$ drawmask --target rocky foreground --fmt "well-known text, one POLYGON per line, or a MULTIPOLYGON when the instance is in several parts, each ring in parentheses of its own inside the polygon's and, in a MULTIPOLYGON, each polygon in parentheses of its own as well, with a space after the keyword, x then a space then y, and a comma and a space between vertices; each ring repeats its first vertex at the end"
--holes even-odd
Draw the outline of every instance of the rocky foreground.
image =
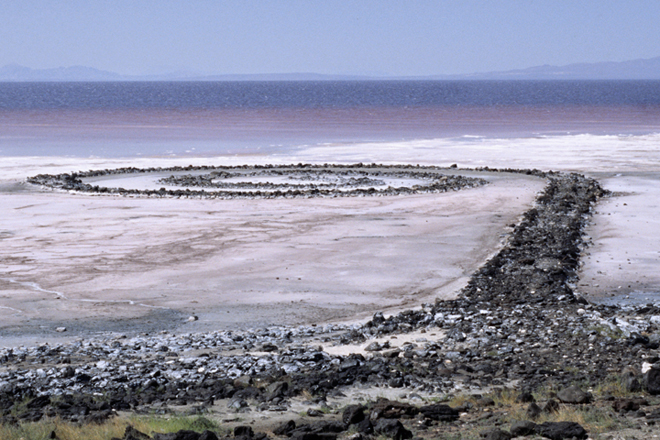
MULTIPOLYGON (((597 402, 585 388, 614 379, 627 394, 660 395, 660 325, 660 307, 619 307, 589 304, 575 289, 581 256, 585 250, 584 228, 598 199, 607 194, 595 180, 576 174, 545 173, 522 170, 546 177, 549 183, 535 205, 514 228, 504 248, 475 274, 456 300, 438 302, 388 317, 378 313, 366 324, 287 327, 181 335, 163 333, 131 337, 117 335, 65 344, 0 350, 0 409, 3 424, 54 417, 88 423, 103 421, 121 411, 165 413, 174 410, 201 413, 214 410, 220 401, 225 411, 236 415, 233 436, 243 438, 288 437, 307 440, 383 436, 395 438, 434 437, 476 426, 488 427, 484 438, 496 439, 537 435, 552 439, 586 438, 588 434, 577 422, 533 422, 543 414, 560 410, 561 406, 600 405, 626 414, 636 425, 653 425, 660 416, 660 405, 652 399, 603 397, 597 402), (480 412, 495 402, 472 399, 454 407, 422 400, 420 396, 445 398, 465 393, 482 394, 494 390, 511 390, 525 407, 524 420, 506 427, 495 411, 480 412), (419 402, 380 398, 369 402, 351 401, 349 390, 378 390, 372 394, 420 397, 419 402), (261 432, 239 423, 246 413, 258 414, 266 419, 261 432), (364 354, 332 355, 330 347, 359 346, 364 354), (295 402, 308 405, 306 422, 292 410, 295 402), (549 400, 535 403, 533 394, 540 389, 551 390, 549 400), (343 405, 328 416, 329 402, 342 398, 343 405)), ((153 438, 217 438, 216 432, 159 434, 153 438)), ((150 438, 128 430, 123 438, 150 438)))

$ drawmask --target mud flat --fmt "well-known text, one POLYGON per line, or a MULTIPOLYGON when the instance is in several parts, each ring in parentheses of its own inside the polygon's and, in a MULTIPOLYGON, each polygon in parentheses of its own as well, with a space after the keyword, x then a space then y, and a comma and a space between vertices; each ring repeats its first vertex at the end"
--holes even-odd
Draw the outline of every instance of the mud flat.
POLYGON ((612 196, 601 201, 586 231, 592 244, 582 261, 579 291, 584 293, 593 301, 619 304, 657 302, 660 289, 660 239, 658 219, 660 219, 660 147, 660 133, 636 136, 597 136, 591 135, 551 136, 511 139, 476 139, 462 142, 458 149, 455 140, 423 140, 392 144, 366 144, 359 150, 341 145, 305 149, 296 159, 323 161, 333 157, 341 157, 343 161, 365 162, 378 149, 379 160, 419 163, 457 163, 461 167, 528 168, 580 173, 598 180, 604 188, 612 191, 612 196))
POLYGON ((19 184, 20 191, 2 194, 9 217, 4 224, 5 237, 2 258, 7 270, 2 274, 4 344, 23 339, 63 338, 103 331, 147 331, 162 330, 199 331, 259 327, 277 324, 305 324, 349 319, 362 320, 377 311, 398 310, 442 298, 453 298, 474 270, 501 246, 507 233, 545 185, 544 179, 526 174, 450 170, 452 174, 487 180, 487 185, 447 192, 375 197, 274 198, 265 200, 238 198, 223 200, 188 198, 125 197, 43 190, 35 185, 19 184), (200 318, 192 323, 187 320, 192 314, 200 318), (67 327, 66 333, 55 332, 58 327, 67 327))
POLYGON ((660 172, 638 171, 623 173, 600 173, 598 177, 602 184, 614 192, 612 196, 604 200, 598 207, 595 220, 586 231, 593 243, 585 257, 585 264, 581 277, 579 289, 589 295, 593 300, 610 304, 643 304, 660 302, 660 233, 660 172))

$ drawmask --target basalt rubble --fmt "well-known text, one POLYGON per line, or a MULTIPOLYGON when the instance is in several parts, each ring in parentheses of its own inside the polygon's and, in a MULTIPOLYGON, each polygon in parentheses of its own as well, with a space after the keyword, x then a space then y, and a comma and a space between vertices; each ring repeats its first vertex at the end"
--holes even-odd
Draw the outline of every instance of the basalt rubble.
POLYGON ((434 166, 365 164, 360 163, 348 165, 332 164, 301 164, 294 165, 195 166, 160 168, 137 168, 133 167, 97 170, 52 175, 41 174, 27 178, 27 182, 45 188, 63 191, 128 196, 133 197, 231 199, 239 198, 260 199, 287 198, 383 196, 445 192, 481 186, 487 183, 485 179, 465 176, 443 174, 449 169, 434 166), (161 174, 174 173, 156 180, 155 185, 167 185, 156 188, 141 189, 105 186, 85 180, 104 176, 161 174), (412 179, 419 183, 395 186, 386 184, 384 177, 401 180, 412 179), (266 176, 287 180, 283 182, 258 181, 266 176), (231 177, 239 180, 232 182, 231 177))
MULTIPOLYGON (((541 387, 567 390, 561 404, 589 404, 590 398, 568 387, 577 383, 597 383, 616 376, 629 391, 660 394, 660 307, 651 304, 642 306, 590 304, 576 289, 581 258, 588 243, 583 231, 599 199, 609 194, 596 181, 581 175, 526 170, 505 170, 537 175, 549 182, 532 209, 523 214, 500 251, 473 275, 456 300, 440 301, 390 316, 378 312, 367 323, 315 325, 175 335, 168 333, 107 336, 70 343, 0 349, 0 413, 5 423, 54 417, 85 422, 102 420, 120 411, 165 411, 168 407, 183 406, 201 411, 221 400, 237 413, 252 411, 267 415, 289 411, 292 399, 305 396, 310 405, 321 405, 352 387, 399 391, 437 397, 512 388, 530 403, 530 418, 554 407, 549 401, 544 409, 534 403, 530 392, 541 387), (338 347, 361 349, 347 355, 331 354, 338 347)), ((456 423, 459 412, 469 412, 469 407, 451 408, 444 405, 413 404, 380 399, 367 405, 357 401, 343 409, 339 420, 296 431, 296 424, 272 429, 272 435, 305 438, 334 438, 351 427, 362 436, 383 435, 395 438, 412 438, 409 428, 395 424, 397 420, 415 419, 420 427, 435 423, 456 423)), ((565 431, 577 439, 587 436, 575 425, 536 425, 530 421, 500 435, 565 431)), ((642 409, 647 402, 618 402, 622 408, 642 409)), ((660 412, 660 408, 646 408, 647 419, 660 412)))

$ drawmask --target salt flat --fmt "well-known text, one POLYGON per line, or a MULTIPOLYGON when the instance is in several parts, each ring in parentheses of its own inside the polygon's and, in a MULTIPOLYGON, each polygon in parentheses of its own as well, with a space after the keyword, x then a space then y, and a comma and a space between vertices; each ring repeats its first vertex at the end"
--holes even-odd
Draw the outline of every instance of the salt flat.
MULTIPOLYGON (((490 185, 451 193, 370 198, 243 200, 208 200, 129 198, 44 191, 23 183, 29 175, 101 168, 215 164, 329 162, 330 156, 343 163, 374 161, 376 147, 361 149, 327 146, 300 151, 289 157, 240 157, 124 160, 56 158, 7 158, 0 165, 0 241, 0 333, 3 345, 82 335, 103 331, 190 331, 364 319, 377 310, 393 311, 456 295, 471 273, 500 247, 513 222, 530 207, 544 180, 517 174, 470 173, 488 178, 490 185), (192 313, 200 318, 193 323, 186 320, 192 313), (56 333, 56 327, 67 327, 67 333, 56 333)), ((570 139, 582 141, 570 146, 546 139, 486 140, 450 148, 442 140, 378 145, 378 162, 450 165, 531 168, 577 171, 599 179, 615 196, 600 203, 588 232, 594 244, 588 250, 577 289, 594 299, 657 298, 660 287, 659 185, 660 165, 657 137, 619 138, 605 136, 570 139)))
MULTIPOLYGON (((601 200, 587 230, 593 244, 584 256, 580 279, 576 290, 594 301, 635 302, 660 302, 660 167, 660 134, 629 136, 579 134, 508 139, 470 138, 458 142, 454 140, 421 140, 380 146, 378 156, 383 160, 411 161, 422 163, 457 163, 461 166, 470 167, 488 166, 493 167, 533 168, 581 173, 599 180, 603 187, 613 192, 612 197, 601 200)), ((353 150, 341 144, 329 148, 315 148, 307 150, 300 158, 304 161, 308 156, 322 161, 334 156, 343 158, 347 161, 365 161, 371 157, 376 147, 353 150)))
POLYGON ((73 334, 104 330, 174 328, 184 325, 186 331, 258 326, 281 323, 292 324, 365 317, 377 310, 393 310, 455 295, 473 271, 499 247, 508 227, 532 203, 544 180, 517 174, 467 173, 487 177, 492 182, 484 187, 441 194, 403 196, 256 200, 207 200, 131 198, 43 191, 22 183, 0 194, 5 214, 2 225, 4 236, 0 257, 4 268, 1 278, 4 337, 24 333, 22 337, 44 337, 63 325, 73 334), (201 318, 197 322, 186 324, 191 313, 201 318))
POLYGON ((595 219, 587 231, 593 243, 584 258, 585 264, 582 271, 578 290, 585 293, 594 300, 614 303, 631 302, 644 304, 651 303, 660 303, 660 172, 645 171, 619 173, 597 173, 596 176, 604 186, 614 192, 613 196, 602 201, 598 207, 595 219))

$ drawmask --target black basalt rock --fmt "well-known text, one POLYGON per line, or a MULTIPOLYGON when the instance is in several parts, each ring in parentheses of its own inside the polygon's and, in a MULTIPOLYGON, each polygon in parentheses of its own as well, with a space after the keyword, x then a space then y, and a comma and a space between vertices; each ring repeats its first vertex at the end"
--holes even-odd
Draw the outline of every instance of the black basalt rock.
POLYGON ((531 419, 536 419, 541 415, 543 411, 541 407, 537 404, 535 402, 531 402, 526 411, 526 415, 531 419))
POLYGON ((577 386, 572 386, 561 390, 557 393, 557 397, 560 401, 564 403, 577 404, 584 404, 589 403, 593 400, 593 396, 589 393, 585 392, 577 386))
POLYGON ((250 438, 254 437, 254 433, 252 428, 250 426, 242 425, 234 428, 233 433, 235 438, 236 437, 250 438))
POLYGON ((435 404, 431 405, 423 406, 419 408, 420 413, 424 415, 424 417, 428 419, 433 420, 444 422, 449 422, 457 420, 460 416, 459 411, 456 410, 447 405, 443 404, 435 404))
POLYGON ((493 428, 488 430, 481 433, 481 437, 485 440, 510 440, 513 436, 508 432, 498 428, 493 428))
POLYGON ((560 440, 576 438, 577 439, 586 439, 588 435, 587 431, 579 424, 575 422, 570 422, 565 421, 561 422, 545 422, 537 426, 536 433, 551 440, 560 440))
POLYGON ((660 365, 655 364, 644 374, 643 381, 644 387, 649 394, 654 395, 660 394, 660 365))
POLYGON ((289 436, 291 432, 293 432, 296 428, 296 424, 294 420, 290 420, 286 422, 275 428, 273 431, 274 434, 280 436, 289 436))
POLYGON ((412 432, 408 430, 403 426, 399 420, 393 419, 379 419, 376 423, 374 427, 374 431, 376 434, 385 436, 394 440, 403 440, 412 438, 413 436, 412 432))
POLYGON ((367 408, 362 405, 348 405, 344 410, 342 414, 342 422, 347 426, 353 424, 358 423, 365 419, 364 410, 367 408))
POLYGON ((535 434, 538 428, 537 424, 530 421, 518 421, 513 424, 510 429, 511 436, 515 438, 516 437, 527 436, 535 434))

